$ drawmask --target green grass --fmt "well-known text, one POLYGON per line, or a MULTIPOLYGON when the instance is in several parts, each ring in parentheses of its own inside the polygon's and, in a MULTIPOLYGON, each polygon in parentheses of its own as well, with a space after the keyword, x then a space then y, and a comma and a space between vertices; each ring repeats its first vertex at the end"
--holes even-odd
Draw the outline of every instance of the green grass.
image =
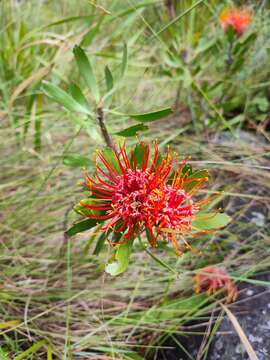
POLYGON ((269 104, 269 5, 264 1, 255 10, 255 20, 250 31, 255 37, 246 51, 242 65, 236 70, 226 68, 226 43, 217 18, 219 10, 231 2, 207 1, 181 1, 176 10, 178 19, 172 25, 162 1, 113 0, 100 2, 64 0, 54 2, 33 1, 1 1, 0 39, 2 46, 0 52, 0 121, 1 150, 0 219, 1 272, 0 305, 2 316, 0 326, 0 359, 142 359, 151 354, 171 335, 188 335, 190 331, 184 327, 194 320, 208 321, 212 310, 219 307, 217 299, 194 294, 192 278, 196 270, 208 264, 220 264, 226 267, 236 281, 259 284, 254 276, 269 270, 269 229, 267 222, 269 207, 269 134, 265 127, 269 104), (165 119, 151 124, 149 131, 141 134, 140 138, 151 140, 158 138, 161 147, 169 143, 183 157, 191 155, 195 167, 208 167, 212 178, 206 192, 223 191, 223 195, 214 206, 221 207, 233 217, 233 224, 216 234, 209 234, 195 242, 202 254, 187 253, 180 258, 158 249, 151 250, 175 271, 162 267, 136 244, 127 273, 114 278, 103 273, 104 263, 110 256, 109 247, 99 256, 92 255, 91 233, 84 233, 66 242, 64 236, 65 220, 70 226, 76 217, 69 209, 82 197, 78 181, 84 176, 81 168, 63 165, 63 155, 71 153, 82 154, 91 158, 94 149, 103 145, 101 137, 95 129, 95 120, 67 112, 44 95, 41 89, 41 81, 46 79, 66 90, 71 80, 81 86, 90 103, 95 104, 78 73, 72 53, 73 46, 83 41, 86 52, 93 62, 100 89, 104 92, 106 88, 104 69, 107 64, 118 83, 116 91, 105 102, 105 116, 111 134, 135 123, 123 114, 146 112, 177 104, 175 113, 169 121, 165 119), (265 214, 266 223, 259 227, 245 215, 254 209, 265 214), (124 78, 120 80, 123 43, 128 45, 128 65, 124 78), (252 128, 252 139, 243 140, 243 134, 252 128))

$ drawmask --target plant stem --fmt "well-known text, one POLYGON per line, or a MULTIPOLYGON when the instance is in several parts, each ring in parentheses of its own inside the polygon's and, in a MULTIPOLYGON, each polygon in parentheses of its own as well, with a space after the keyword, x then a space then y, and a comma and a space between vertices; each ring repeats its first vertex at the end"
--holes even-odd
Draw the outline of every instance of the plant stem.
POLYGON ((226 73, 227 73, 234 61, 233 56, 233 54, 234 42, 232 41, 229 46, 227 56, 227 62, 226 60, 227 66, 226 73))
POLYGON ((164 4, 167 9, 168 13, 170 19, 173 19, 175 16, 175 5, 176 5, 173 0, 164 0, 164 4))
POLYGON ((105 142, 108 147, 113 148, 113 143, 111 138, 107 130, 104 120, 104 113, 102 107, 98 107, 97 110, 97 120, 103 137, 105 142))

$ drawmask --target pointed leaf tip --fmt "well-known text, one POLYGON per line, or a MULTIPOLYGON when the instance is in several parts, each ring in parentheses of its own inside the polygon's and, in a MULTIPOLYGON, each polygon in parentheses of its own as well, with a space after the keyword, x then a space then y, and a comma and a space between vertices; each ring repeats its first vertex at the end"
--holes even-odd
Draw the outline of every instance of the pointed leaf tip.
POLYGON ((100 97, 98 85, 95 77, 93 69, 91 63, 82 48, 76 45, 75 46, 73 50, 73 51, 79 70, 80 74, 83 78, 86 84, 91 91, 97 103, 99 101, 100 97))
POLYGON ((199 230, 208 230, 224 228, 226 226, 232 221, 231 217, 224 213, 198 213, 195 219, 193 220, 192 225, 195 228, 199 230))
POLYGON ((114 276, 118 275, 122 273, 127 269, 129 262, 133 240, 129 240, 127 243, 121 244, 116 246, 116 248, 113 262, 107 264, 105 268, 105 271, 111 275, 114 276))
POLYGON ((143 122, 148 122, 155 121, 168 116, 172 114, 173 113, 173 109, 170 107, 156 111, 139 114, 128 114, 129 117, 136 120, 143 122))

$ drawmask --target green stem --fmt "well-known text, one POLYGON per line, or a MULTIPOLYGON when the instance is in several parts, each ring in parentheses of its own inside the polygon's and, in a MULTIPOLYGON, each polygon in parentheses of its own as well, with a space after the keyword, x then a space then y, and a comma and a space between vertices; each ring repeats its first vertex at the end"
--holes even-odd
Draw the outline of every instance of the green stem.
POLYGON ((178 278, 180 274, 174 269, 169 265, 163 261, 155 255, 143 244, 140 236, 138 236, 140 243, 145 251, 146 251, 148 255, 154 259, 157 263, 163 267, 164 267, 174 274, 175 274, 178 278))

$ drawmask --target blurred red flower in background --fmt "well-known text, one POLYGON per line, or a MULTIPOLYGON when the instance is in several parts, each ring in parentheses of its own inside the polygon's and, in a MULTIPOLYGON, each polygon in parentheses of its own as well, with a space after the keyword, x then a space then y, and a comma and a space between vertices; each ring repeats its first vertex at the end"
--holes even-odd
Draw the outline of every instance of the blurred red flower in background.
POLYGON ((242 35, 245 32, 252 21, 253 16, 251 10, 246 8, 241 9, 237 8, 227 8, 220 13, 219 20, 221 25, 225 32, 227 30, 230 25, 238 35, 242 35))
POLYGON ((202 269, 196 274, 194 278, 195 284, 195 290, 197 293, 202 292, 206 292, 210 295, 220 290, 227 292, 227 302, 231 302, 235 301, 238 295, 237 287, 231 278, 228 274, 225 269, 213 266, 209 266, 202 269))

